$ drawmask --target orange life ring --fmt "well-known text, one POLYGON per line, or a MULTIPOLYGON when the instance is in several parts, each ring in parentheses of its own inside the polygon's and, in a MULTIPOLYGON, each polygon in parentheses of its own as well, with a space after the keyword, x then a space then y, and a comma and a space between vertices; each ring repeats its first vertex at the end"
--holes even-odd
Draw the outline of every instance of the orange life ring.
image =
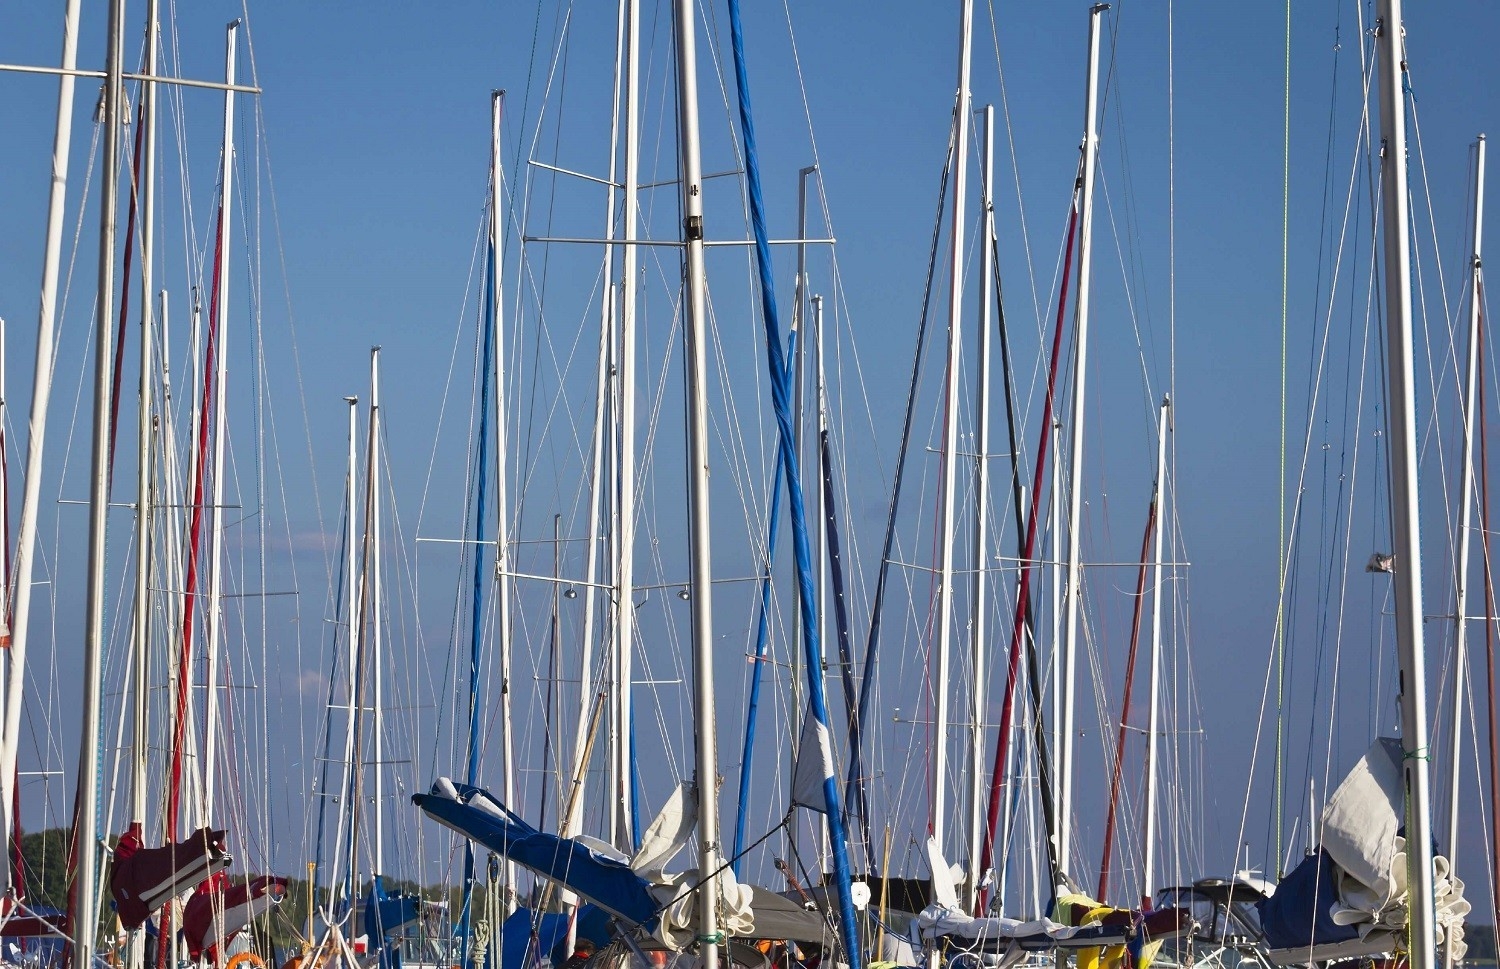
POLYGON ((252 951, 245 951, 232 956, 225 965, 225 969, 266 969, 264 961, 252 951))

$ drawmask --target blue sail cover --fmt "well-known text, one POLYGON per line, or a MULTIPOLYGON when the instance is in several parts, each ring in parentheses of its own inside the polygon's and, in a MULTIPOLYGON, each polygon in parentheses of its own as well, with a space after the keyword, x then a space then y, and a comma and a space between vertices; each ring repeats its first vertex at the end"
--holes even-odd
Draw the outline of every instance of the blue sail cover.
MULTIPOLYGON (((500 969, 534 969, 546 962, 555 967, 560 965, 571 955, 565 948, 569 916, 562 913, 537 913, 532 909, 520 908, 504 921, 501 931, 500 969)), ((611 941, 607 914, 592 904, 582 906, 574 913, 577 921, 576 938, 594 943, 600 949, 611 941)))
MULTIPOLYGON (((500 969, 534 969, 550 957, 553 949, 566 939, 568 916, 561 913, 544 913, 539 916, 530 909, 519 909, 503 922, 501 933, 501 958, 500 969)), ((561 965, 558 961, 552 959, 552 965, 561 965)))
POLYGON ((1331 858, 1320 848, 1313 854, 1308 856, 1277 884, 1274 894, 1256 903, 1268 945, 1273 949, 1288 949, 1347 942, 1360 937, 1355 926, 1337 924, 1330 913, 1337 901, 1337 878, 1331 858))
POLYGON ((439 778, 428 793, 413 795, 413 802, 430 817, 468 839, 485 846, 538 875, 564 887, 616 917, 649 930, 655 927, 659 912, 647 882, 622 862, 600 854, 581 842, 537 831, 483 789, 439 778))
POLYGON ((437 904, 410 893, 391 894, 385 891, 381 878, 377 875, 363 902, 363 924, 371 949, 378 948, 380 969, 400 969, 402 964, 400 947, 392 944, 393 940, 409 934, 408 928, 422 919, 423 914, 437 908, 437 904))

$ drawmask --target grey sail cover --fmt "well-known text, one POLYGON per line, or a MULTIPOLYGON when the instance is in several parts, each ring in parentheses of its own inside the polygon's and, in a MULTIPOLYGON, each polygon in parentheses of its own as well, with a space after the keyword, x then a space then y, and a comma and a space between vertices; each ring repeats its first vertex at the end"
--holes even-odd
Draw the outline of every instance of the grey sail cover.
POLYGON ((1391 901, 1404 886, 1396 886, 1392 873, 1398 850, 1398 834, 1402 821, 1404 794, 1402 771, 1403 753, 1400 740, 1379 737, 1341 783, 1324 809, 1319 841, 1323 849, 1342 870, 1361 884, 1375 889, 1383 895, 1382 902, 1391 901))
POLYGON ((793 806, 801 806, 827 815, 828 809, 825 791, 825 780, 834 776, 830 737, 827 725, 820 723, 808 709, 804 715, 795 761, 792 782, 791 799, 793 806))

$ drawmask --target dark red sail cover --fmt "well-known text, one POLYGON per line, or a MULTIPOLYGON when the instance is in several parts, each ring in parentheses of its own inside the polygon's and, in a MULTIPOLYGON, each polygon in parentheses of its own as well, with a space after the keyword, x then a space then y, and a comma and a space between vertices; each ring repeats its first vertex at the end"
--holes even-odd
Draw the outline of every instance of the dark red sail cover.
POLYGON ((199 885, 184 907, 182 934, 191 957, 195 961, 207 955, 212 962, 217 960, 217 949, 229 941, 256 917, 283 901, 287 893, 287 879, 269 876, 259 876, 233 884, 220 872, 199 885))
POLYGON ((226 831, 203 828, 191 834, 181 843, 154 848, 143 848, 139 835, 132 829, 120 838, 115 849, 110 878, 110 888, 123 926, 130 931, 144 924, 150 914, 163 906, 169 899, 228 867, 231 861, 225 846, 226 831))

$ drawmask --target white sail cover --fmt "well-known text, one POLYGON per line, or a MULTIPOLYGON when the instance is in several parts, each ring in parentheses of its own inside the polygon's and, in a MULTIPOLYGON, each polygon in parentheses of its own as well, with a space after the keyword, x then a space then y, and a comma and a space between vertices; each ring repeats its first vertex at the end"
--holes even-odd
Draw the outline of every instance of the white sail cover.
POLYGON ((935 837, 928 837, 925 847, 930 869, 930 883, 933 903, 945 909, 956 910, 960 908, 957 892, 957 883, 962 877, 961 869, 949 865, 935 837))
MULTIPOLYGON (((1402 767, 1404 752, 1399 739, 1381 738, 1374 743, 1337 788, 1323 811, 1319 845, 1331 862, 1332 884, 1331 900, 1320 892, 1303 903, 1323 908, 1329 921, 1358 933, 1355 938, 1333 942, 1312 938, 1270 950, 1272 961, 1281 965, 1336 958, 1351 958, 1397 949, 1402 942, 1408 919, 1406 841, 1400 834, 1405 796, 1402 767)), ((1462 960, 1467 948, 1463 940, 1463 921, 1472 906, 1463 896, 1464 883, 1452 874, 1449 859, 1436 854, 1433 861, 1437 941, 1451 946, 1456 960, 1462 960)))
POLYGON ((791 794, 792 803, 823 814, 828 812, 824 782, 834 776, 830 736, 827 726, 816 719, 809 710, 805 711, 794 766, 791 794))
MULTIPOLYGON (((654 934, 659 941, 673 950, 682 950, 695 942, 698 923, 698 893, 694 890, 702 879, 696 869, 674 874, 658 876, 658 883, 650 891, 664 907, 654 934)), ((721 899, 718 909, 719 930, 729 937, 754 935, 754 917, 751 886, 737 883, 730 868, 725 867, 718 876, 721 899)))
POLYGON ((1338 787, 1323 810, 1319 843, 1339 868, 1380 897, 1382 906, 1398 893, 1393 876, 1404 795, 1402 773, 1402 749, 1399 741, 1391 738, 1378 738, 1338 787))
MULTIPOLYGON (((1398 834, 1404 802, 1403 749, 1399 740, 1379 737, 1341 784, 1324 809, 1321 843, 1339 871, 1338 902, 1330 913, 1334 923, 1356 927, 1364 938, 1378 928, 1402 932, 1408 920, 1406 840, 1398 834)), ((1461 960, 1467 948, 1463 941, 1463 919, 1472 907, 1463 897, 1463 881, 1452 876, 1450 862, 1443 856, 1434 856, 1434 887, 1439 941, 1453 940, 1455 957, 1461 960)))
POLYGON ((683 848, 696 828, 698 818, 696 785, 690 781, 683 781, 674 791, 644 834, 639 848, 629 863, 632 870, 643 877, 654 879, 683 848))

